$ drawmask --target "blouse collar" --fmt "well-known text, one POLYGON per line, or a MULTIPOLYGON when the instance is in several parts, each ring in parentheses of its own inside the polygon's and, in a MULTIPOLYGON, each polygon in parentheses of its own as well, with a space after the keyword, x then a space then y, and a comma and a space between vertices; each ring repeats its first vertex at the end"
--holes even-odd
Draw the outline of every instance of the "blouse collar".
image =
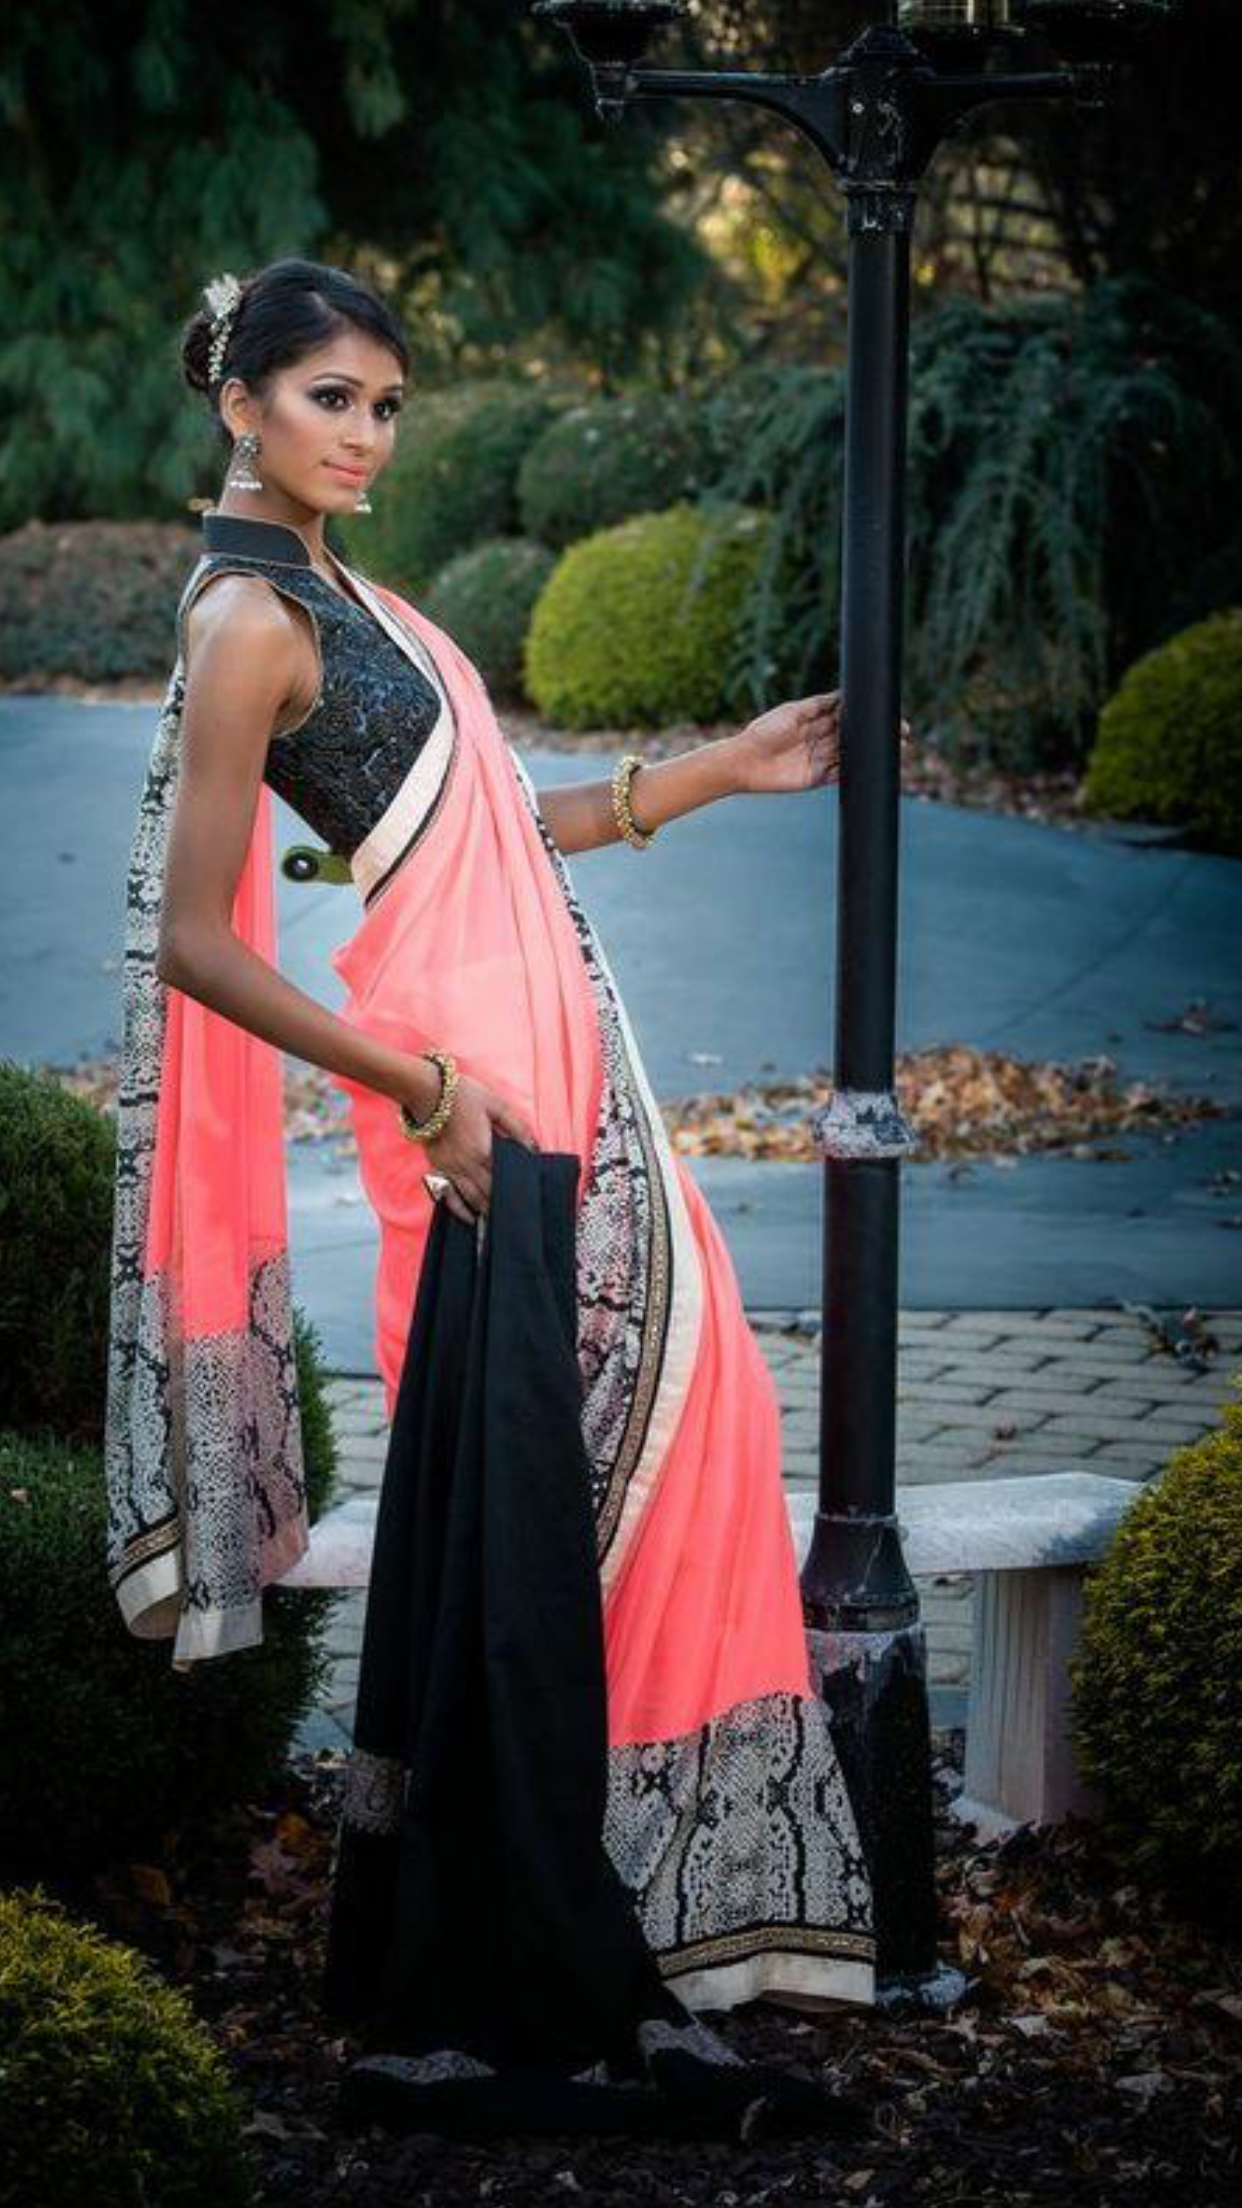
POLYGON ((314 566, 303 536, 292 526, 268 520, 223 513, 211 508, 202 515, 202 541, 204 554, 223 554, 306 568, 314 566))

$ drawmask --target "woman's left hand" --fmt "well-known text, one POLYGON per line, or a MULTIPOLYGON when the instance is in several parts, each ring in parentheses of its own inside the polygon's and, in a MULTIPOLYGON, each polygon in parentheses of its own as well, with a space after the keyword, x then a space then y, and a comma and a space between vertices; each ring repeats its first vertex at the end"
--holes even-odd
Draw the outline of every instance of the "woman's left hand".
MULTIPOLYGON (((781 703, 750 722, 731 740, 739 792, 753 793, 797 791, 826 785, 838 780, 841 692, 836 690, 781 703)), ((903 747, 911 735, 910 724, 901 720, 901 739, 903 747)))

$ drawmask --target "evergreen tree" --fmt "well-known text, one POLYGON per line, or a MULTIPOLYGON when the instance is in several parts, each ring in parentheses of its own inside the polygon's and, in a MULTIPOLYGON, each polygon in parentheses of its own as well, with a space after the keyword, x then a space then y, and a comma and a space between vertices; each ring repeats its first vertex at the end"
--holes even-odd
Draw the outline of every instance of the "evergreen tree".
POLYGON ((52 25, 29 3, 10 12, 0 64, 3 223, 0 227, 0 529, 30 517, 173 515, 191 490, 214 490, 219 461, 179 380, 177 334, 207 278, 294 251, 348 264, 384 283, 405 313, 423 383, 486 366, 520 343, 532 353, 572 350, 613 379, 632 364, 663 367, 710 269, 700 247, 660 211, 658 181, 667 116, 649 110, 619 133, 600 122, 567 41, 508 0, 314 0, 293 12, 274 0, 116 0, 106 9, 64 0, 52 25))

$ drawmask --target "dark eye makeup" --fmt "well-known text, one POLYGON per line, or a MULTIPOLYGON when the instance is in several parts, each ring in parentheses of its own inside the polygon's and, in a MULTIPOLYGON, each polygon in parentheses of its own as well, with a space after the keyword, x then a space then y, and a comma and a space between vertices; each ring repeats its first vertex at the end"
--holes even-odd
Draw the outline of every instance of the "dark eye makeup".
MULTIPOLYGON (((316 387, 310 394, 315 400, 320 401, 331 398, 340 398, 348 401, 351 394, 347 387, 341 385, 316 387)), ((376 411, 386 410, 381 413, 381 418, 386 420, 391 418, 401 409, 402 401, 398 396, 384 397, 376 403, 376 411)))

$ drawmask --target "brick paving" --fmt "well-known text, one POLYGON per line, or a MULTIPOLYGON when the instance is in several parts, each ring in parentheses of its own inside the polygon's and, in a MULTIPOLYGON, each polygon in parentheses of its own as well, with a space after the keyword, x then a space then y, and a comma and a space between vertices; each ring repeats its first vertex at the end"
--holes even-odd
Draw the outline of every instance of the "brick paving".
MULTIPOLYGON (((1157 1473, 1173 1451, 1215 1426, 1232 1395, 1231 1375, 1242 1370, 1242 1309, 1200 1311, 1203 1326, 1220 1344, 1209 1370, 1198 1374, 1171 1353, 1138 1315, 1107 1308, 1067 1310, 902 1312, 898 1319, 897 1478, 899 1485, 1082 1469, 1143 1482, 1157 1473)), ((765 1313, 750 1320, 782 1397, 783 1475, 792 1492, 816 1491, 819 1370, 817 1314, 765 1313)), ((969 1676, 974 1576, 959 1572, 916 1578, 927 1641, 929 1686, 935 1721, 960 1722, 969 1676)), ((376 1491, 381 1479, 388 1436, 380 1381, 341 1375, 327 1383, 344 1491, 376 1491)), ((350 1590, 340 1595, 327 1634, 335 1665, 322 1705, 302 1733, 307 1746, 345 1744, 352 1725, 366 1591, 350 1590)))

